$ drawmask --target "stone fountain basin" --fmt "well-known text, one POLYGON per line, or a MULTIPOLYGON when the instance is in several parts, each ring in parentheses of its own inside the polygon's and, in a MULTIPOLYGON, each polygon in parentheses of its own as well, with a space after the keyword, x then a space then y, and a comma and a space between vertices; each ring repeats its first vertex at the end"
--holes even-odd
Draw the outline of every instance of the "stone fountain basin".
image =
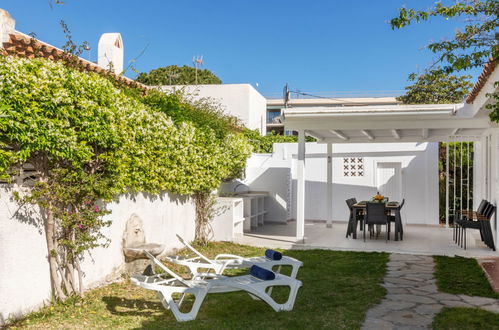
POLYGON ((133 260, 140 259, 148 259, 145 253, 144 254, 144 250, 150 253, 154 256, 158 256, 159 255, 165 250, 165 246, 161 244, 153 243, 145 243, 147 244, 142 244, 136 245, 132 247, 127 247, 123 248, 123 251, 126 257, 133 260))

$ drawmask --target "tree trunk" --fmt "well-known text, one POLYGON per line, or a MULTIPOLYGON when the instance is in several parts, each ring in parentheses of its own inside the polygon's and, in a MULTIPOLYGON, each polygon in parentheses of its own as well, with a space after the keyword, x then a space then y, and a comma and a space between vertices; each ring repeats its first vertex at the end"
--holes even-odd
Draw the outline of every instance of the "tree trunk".
POLYGON ((55 220, 49 202, 49 206, 47 210, 45 210, 46 214, 45 221, 45 230, 47 246, 48 256, 49 265, 52 284, 55 296, 58 299, 64 300, 66 297, 62 289, 60 280, 57 274, 58 274, 57 253, 57 246, 55 242, 56 238, 55 231, 55 220))

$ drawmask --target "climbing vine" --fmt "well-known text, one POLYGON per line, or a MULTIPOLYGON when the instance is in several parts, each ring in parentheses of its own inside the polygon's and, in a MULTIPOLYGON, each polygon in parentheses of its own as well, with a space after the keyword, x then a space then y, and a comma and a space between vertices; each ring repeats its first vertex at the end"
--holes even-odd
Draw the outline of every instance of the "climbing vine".
MULTIPOLYGON (((173 119, 169 114, 181 112, 177 108, 189 108, 193 113, 197 105, 183 101, 176 96, 161 94, 150 97, 121 88, 101 75, 82 72, 61 62, 53 62, 42 58, 28 59, 0 55, 0 175, 5 178, 12 178, 28 165, 33 168, 36 174, 33 182, 26 182, 31 188, 22 187, 15 196, 21 205, 36 205, 40 208, 47 244, 47 255, 55 298, 64 300, 68 296, 83 293, 80 263, 85 251, 109 243, 99 230, 110 224, 103 218, 108 212, 103 203, 114 199, 123 192, 148 192, 154 194, 164 191, 186 195, 203 196, 218 188, 222 180, 239 176, 252 150, 245 136, 239 133, 230 119, 220 116, 218 122, 216 109, 199 109, 205 116, 203 121, 173 119)), ((203 230, 198 230, 200 240, 204 240, 203 230)))

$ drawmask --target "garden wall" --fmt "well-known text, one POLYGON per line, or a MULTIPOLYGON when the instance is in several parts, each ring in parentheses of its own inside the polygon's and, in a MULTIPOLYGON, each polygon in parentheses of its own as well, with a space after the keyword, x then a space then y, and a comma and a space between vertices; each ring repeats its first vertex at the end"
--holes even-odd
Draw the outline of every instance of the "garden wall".
MULTIPOLYGON (((10 318, 18 317, 41 306, 50 299, 51 291, 45 239, 41 225, 39 214, 34 206, 29 213, 18 211, 18 205, 12 201, 12 193, 5 189, 0 189, 0 325, 10 318)), ((85 288, 91 288, 120 278, 124 268, 124 257, 122 251, 122 237, 126 222, 134 212, 143 220, 146 241, 165 244, 168 250, 181 247, 174 234, 178 234, 190 240, 194 239, 195 219, 195 204, 188 198, 165 193, 155 198, 144 194, 121 196, 118 202, 111 203, 107 207, 113 212, 105 218, 112 221, 112 225, 103 230, 104 235, 112 240, 108 248, 97 248, 86 254, 82 267, 85 273, 84 282, 85 288)))

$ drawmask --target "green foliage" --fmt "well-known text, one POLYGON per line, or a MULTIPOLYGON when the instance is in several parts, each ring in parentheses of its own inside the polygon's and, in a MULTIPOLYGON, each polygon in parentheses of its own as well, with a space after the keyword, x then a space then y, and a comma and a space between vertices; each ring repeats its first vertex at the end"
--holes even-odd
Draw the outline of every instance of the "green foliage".
MULTIPOLYGON (((486 109, 490 111, 489 114, 491 121, 495 122, 499 122, 499 92, 495 91, 497 92, 487 94, 486 96, 490 98, 491 102, 490 103, 486 105, 486 109)), ((496 88, 499 87, 499 81, 497 81, 493 84, 496 88)))
POLYGON ((447 20, 454 18, 465 19, 466 23, 464 29, 456 31, 453 39, 430 43, 427 48, 438 56, 437 62, 441 62, 445 63, 444 70, 447 72, 459 71, 482 66, 488 61, 490 57, 497 59, 499 55, 499 47, 495 35, 499 22, 499 2, 496 0, 458 0, 449 5, 446 5, 439 1, 432 8, 425 10, 419 10, 400 8, 398 17, 392 19, 390 22, 392 29, 398 29, 407 26, 414 22, 418 23, 429 20, 433 17, 441 17, 447 20))
POLYGON ((214 131, 217 137, 222 138, 227 134, 231 132, 239 132, 241 125, 237 118, 224 113, 220 106, 207 98, 193 98, 179 90, 166 95, 165 93, 154 90, 150 90, 141 100, 142 102, 150 107, 158 110, 169 116, 175 123, 182 123, 187 122, 192 124, 198 128, 208 128, 214 131))
MULTIPOLYGON (((273 153, 273 143, 296 143, 298 140, 298 136, 294 135, 278 135, 273 131, 264 136, 261 136, 258 130, 253 130, 245 129, 244 134, 247 138, 251 144, 253 148, 253 152, 258 153, 273 153)), ((306 139, 307 142, 313 142, 317 141, 314 138, 307 136, 306 139)))
POLYGON ((133 91, 119 89, 109 80, 97 74, 81 72, 63 62, 54 62, 41 58, 33 60, 0 55, 0 99, 2 103, 0 107, 0 174, 5 177, 13 174, 26 163, 33 165, 39 179, 26 194, 18 194, 18 201, 39 205, 45 212, 44 220, 51 273, 57 297, 62 299, 81 290, 74 282, 72 269, 77 267, 80 277, 79 262, 81 252, 106 243, 99 229, 109 224, 101 219, 107 213, 95 204, 99 201, 109 201, 125 191, 157 193, 164 190, 179 194, 206 193, 218 188, 222 180, 229 179, 240 175, 251 152, 251 146, 243 135, 237 132, 234 120, 206 103, 202 106, 184 101, 179 96, 154 93, 144 97, 133 91), (172 120, 168 114, 173 114, 177 122, 172 120), (181 117, 182 110, 188 114, 181 117), (194 116, 197 108, 199 117, 194 116))
POLYGON ((140 73, 136 80, 137 81, 149 86, 172 85, 182 85, 205 84, 220 84, 223 82, 217 76, 207 69, 198 69, 196 73, 196 69, 185 65, 181 67, 175 65, 171 65, 166 67, 162 67, 152 70, 148 73, 140 73), (196 76, 197 74, 197 82, 196 80, 196 76))
POLYGON ((415 82, 411 85, 406 87, 406 94, 399 97, 396 99, 406 104, 434 104, 457 103, 462 102, 463 100, 468 94, 473 85, 469 80, 472 76, 461 76, 451 75, 447 73, 442 69, 439 68, 430 70, 419 76, 413 73, 409 75, 409 81, 415 82))

